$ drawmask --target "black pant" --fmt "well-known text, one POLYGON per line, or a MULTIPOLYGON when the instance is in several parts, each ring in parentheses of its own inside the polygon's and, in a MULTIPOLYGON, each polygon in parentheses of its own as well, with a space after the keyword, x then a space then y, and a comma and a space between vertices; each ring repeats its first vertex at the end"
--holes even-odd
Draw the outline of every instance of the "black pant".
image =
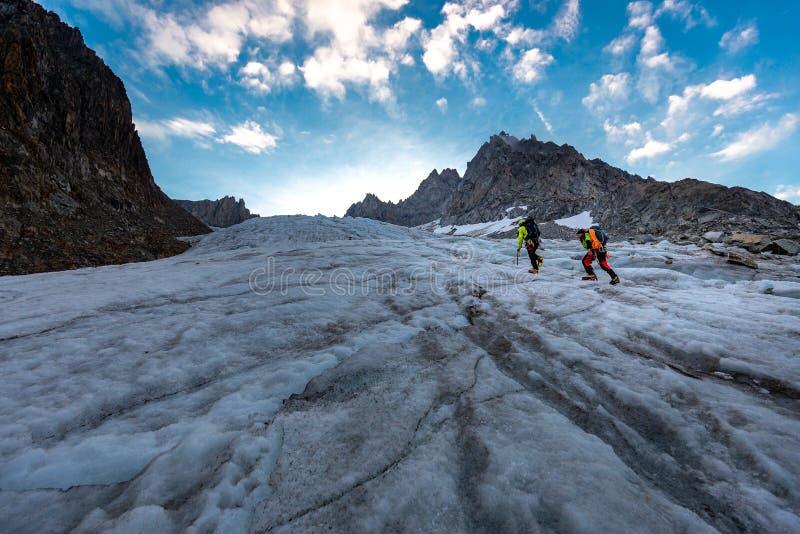
POLYGON ((535 253, 539 246, 539 241, 529 240, 526 243, 526 249, 529 255, 530 260, 532 264, 532 267, 538 269, 538 261, 543 258, 535 253))

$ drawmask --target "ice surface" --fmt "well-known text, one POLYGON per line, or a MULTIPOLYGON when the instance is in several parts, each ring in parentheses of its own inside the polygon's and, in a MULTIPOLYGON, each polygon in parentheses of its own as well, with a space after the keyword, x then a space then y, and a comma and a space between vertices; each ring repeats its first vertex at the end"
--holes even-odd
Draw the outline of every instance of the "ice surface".
POLYGON ((535 278, 515 263, 515 242, 443 236, 368 220, 297 216, 254 219, 194 240, 192 248, 182 255, 153 262, 0 279, 0 532, 151 532, 342 531, 536 531, 611 532, 800 531, 800 266, 795 258, 764 259, 757 271, 731 265, 698 247, 610 242, 610 262, 623 279, 619 286, 582 282, 579 243, 544 240, 544 268, 535 278))

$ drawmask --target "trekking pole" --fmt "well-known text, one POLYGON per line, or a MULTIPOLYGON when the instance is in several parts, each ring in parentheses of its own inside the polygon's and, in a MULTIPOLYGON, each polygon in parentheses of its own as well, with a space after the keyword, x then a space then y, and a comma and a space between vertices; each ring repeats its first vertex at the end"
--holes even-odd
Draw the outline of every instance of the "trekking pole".
POLYGON ((520 253, 519 249, 517 249, 516 254, 516 263, 517 267, 519 263, 519 257, 520 253))

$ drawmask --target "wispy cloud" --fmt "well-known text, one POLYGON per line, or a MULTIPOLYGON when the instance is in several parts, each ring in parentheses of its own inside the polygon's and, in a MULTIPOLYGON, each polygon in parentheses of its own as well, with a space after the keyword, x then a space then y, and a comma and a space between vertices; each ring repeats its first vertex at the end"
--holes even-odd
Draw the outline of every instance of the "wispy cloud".
POLYGON ((154 121, 136 118, 135 121, 136 128, 140 135, 150 138, 164 140, 170 137, 179 137, 197 140, 208 139, 216 133, 215 127, 208 122, 192 120, 180 117, 154 121))
POLYGON ((759 42, 759 32, 754 21, 745 23, 740 23, 735 27, 724 34, 719 42, 719 46, 731 53, 736 53, 759 42))
POLYGON ((798 116, 793 113, 787 113, 775 124, 766 123, 758 127, 739 134, 735 140, 723 149, 710 155, 725 161, 736 160, 773 149, 796 131, 798 124, 798 116))
POLYGON ((443 114, 447 112, 448 106, 448 101, 446 98, 442 97, 442 98, 437 99, 435 103, 438 108, 443 114))
POLYGON ((538 48, 534 48, 525 52, 514 66, 512 70, 514 79, 520 82, 528 84, 534 83, 540 79, 545 68, 554 61, 554 57, 538 48))
POLYGON ((222 128, 224 135, 215 138, 221 130, 209 122, 192 120, 181 117, 152 121, 141 119, 135 121, 138 132, 144 137, 163 141, 173 137, 195 140, 199 145, 205 148, 211 148, 213 141, 224 144, 232 144, 252 154, 266 153, 277 146, 277 136, 262 130, 261 126, 254 121, 249 120, 239 124, 222 128))
POLYGON ((253 121, 245 121, 245 122, 232 127, 229 133, 218 139, 218 142, 232 144, 237 146, 249 153, 256 154, 264 153, 276 147, 277 143, 277 138, 276 136, 263 131, 260 125, 253 121))
POLYGON ((590 90, 588 95, 582 99, 582 104, 589 109, 596 112, 603 112, 610 109, 619 109, 621 103, 625 101, 629 95, 629 87, 630 75, 625 72, 615 74, 609 74, 603 75, 597 83, 592 82, 589 88, 590 90))
POLYGON ((779 199, 788 201, 792 202, 796 204, 800 203, 800 186, 778 185, 776 192, 774 196, 779 199))
POLYGON ((533 107, 535 112, 542 123, 550 135, 554 134, 554 130, 550 122, 539 109, 538 105, 534 103, 533 107))

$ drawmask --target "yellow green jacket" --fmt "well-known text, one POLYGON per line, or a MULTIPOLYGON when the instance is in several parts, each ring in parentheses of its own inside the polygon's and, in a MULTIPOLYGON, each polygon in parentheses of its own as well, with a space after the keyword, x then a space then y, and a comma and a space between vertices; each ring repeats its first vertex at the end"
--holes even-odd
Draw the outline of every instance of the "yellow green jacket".
MULTIPOLYGON (((525 226, 521 225, 518 228, 518 248, 521 248, 525 242, 528 235, 528 232, 525 226)), ((524 222, 524 220, 519 222, 524 222)))

